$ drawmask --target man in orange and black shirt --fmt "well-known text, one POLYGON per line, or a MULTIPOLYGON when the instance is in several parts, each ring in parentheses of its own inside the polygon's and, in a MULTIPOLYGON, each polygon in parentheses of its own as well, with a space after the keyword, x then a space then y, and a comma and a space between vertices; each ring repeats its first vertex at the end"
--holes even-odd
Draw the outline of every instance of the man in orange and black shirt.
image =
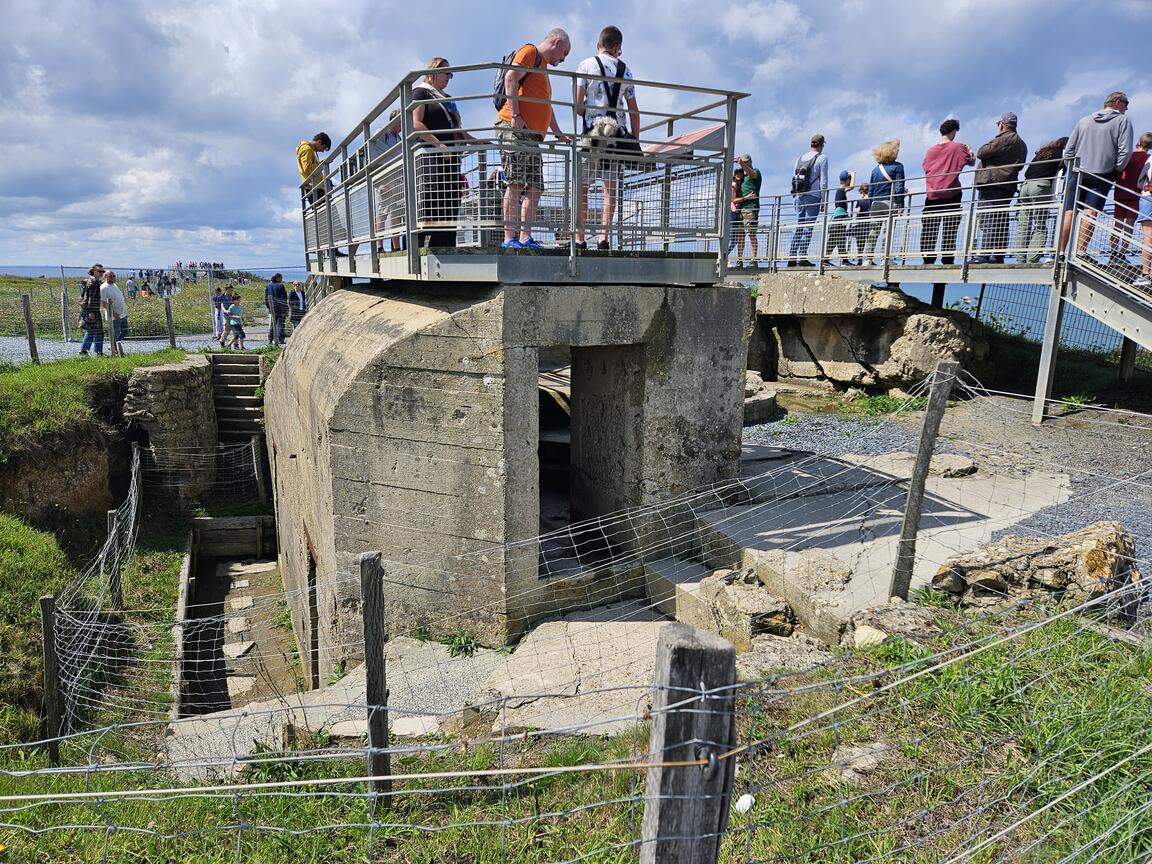
POLYGON ((544 186, 541 154, 537 145, 550 129, 560 141, 568 142, 569 138, 560 129, 553 111, 551 85, 546 70, 548 66, 558 66, 568 55, 571 45, 568 33, 555 27, 539 45, 525 44, 514 54, 513 67, 505 73, 505 101, 499 112, 495 126, 502 149, 502 165, 507 181, 503 204, 505 248, 540 248, 540 244, 531 237, 531 227, 544 186))

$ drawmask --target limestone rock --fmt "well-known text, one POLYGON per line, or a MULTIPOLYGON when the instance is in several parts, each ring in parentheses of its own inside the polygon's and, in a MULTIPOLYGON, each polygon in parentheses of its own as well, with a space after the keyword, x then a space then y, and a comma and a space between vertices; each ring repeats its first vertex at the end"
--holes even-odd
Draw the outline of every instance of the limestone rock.
POLYGON ((824 665, 832 661, 835 656, 823 642, 795 632, 791 637, 786 638, 772 635, 760 635, 753 638, 748 651, 737 655, 737 675, 739 680, 757 680, 782 672, 804 672, 824 665))
POLYGON ((937 621, 936 614, 930 607, 894 600, 882 606, 872 607, 858 611, 850 617, 841 639, 841 644, 846 647, 862 648, 881 643, 890 637, 897 637, 918 644, 924 644, 942 633, 937 621))
POLYGON ((952 557, 939 568, 932 581, 934 589, 956 596, 962 605, 991 605, 1009 598, 1033 595, 1066 595, 1077 601, 1127 585, 1140 583, 1144 579, 1134 564, 1134 540, 1121 523, 1101 521, 1060 537, 1030 537, 1008 536, 968 553, 952 557))
POLYGON ((870 774, 887 763, 894 761, 898 757, 898 752, 894 745, 879 741, 860 745, 838 747, 833 753, 830 766, 825 770, 825 776, 834 782, 847 783, 860 783, 870 774))
POLYGON ((764 634, 789 637, 795 629, 795 615, 789 606, 762 587, 752 571, 737 571, 722 569, 714 572, 700 582, 694 593, 696 602, 691 604, 682 604, 683 611, 678 614, 681 622, 715 633, 732 642, 738 653, 749 650, 754 637, 764 634))

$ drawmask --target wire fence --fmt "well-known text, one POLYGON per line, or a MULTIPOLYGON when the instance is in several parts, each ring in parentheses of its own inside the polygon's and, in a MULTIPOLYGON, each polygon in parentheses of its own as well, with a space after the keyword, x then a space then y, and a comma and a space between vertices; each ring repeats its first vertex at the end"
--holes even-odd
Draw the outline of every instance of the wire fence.
MULTIPOLYGON (((284 336, 290 336, 318 296, 310 296, 305 273, 297 267, 201 270, 166 270, 122 267, 115 270, 127 307, 126 337, 117 339, 127 353, 156 351, 173 346, 191 349, 209 347, 218 342, 222 334, 223 316, 211 300, 219 288, 232 287, 240 296, 251 343, 257 345, 273 343, 272 317, 265 303, 265 287, 275 273, 282 273, 290 290, 292 281, 299 281, 306 297, 303 307, 283 308, 284 336)), ((0 280, 0 361, 21 362, 29 359, 48 360, 74 356, 85 335, 80 319, 83 285, 88 276, 86 268, 61 266, 59 277, 5 277, 0 280)), ((110 324, 104 320, 91 349, 98 353, 111 352, 110 324)))
MULTIPOLYGON (((1003 284, 992 283, 980 286, 977 292, 962 299, 961 307, 987 326, 1006 335, 1017 336, 1039 345, 1042 340, 1051 289, 1049 285, 1003 284)), ((1059 334, 1060 347, 1097 357, 1101 362, 1115 364, 1119 362, 1123 335, 1073 305, 1066 305, 1059 334)), ((1136 368, 1152 370, 1152 352, 1138 347, 1134 355, 1136 368)))
MULTIPOLYGON (((623 521, 662 525, 635 549, 614 555, 616 589, 633 586, 637 600, 558 627, 545 624, 510 652, 424 642, 415 628, 393 632, 387 650, 387 708, 367 698, 365 631, 340 644, 304 645, 289 659, 303 667, 314 650, 349 663, 345 676, 324 688, 170 720, 170 655, 158 650, 193 624, 173 608, 116 610, 131 656, 89 651, 93 660, 119 659, 130 692, 87 691, 92 709, 127 708, 134 720, 74 731, 60 739, 61 764, 45 766, 33 745, 0 745, 0 828, 15 852, 64 848, 85 860, 121 861, 133 854, 260 862, 285 854, 355 861, 665 861, 676 843, 716 845, 722 861, 1137 861, 1151 856, 1152 690, 1150 563, 1118 527, 1116 545, 1081 547, 1026 520, 1038 511, 1074 500, 1088 508, 1117 494, 1152 502, 1152 471, 1104 476, 1076 460, 1021 451, 1010 442, 1028 412, 1001 408, 967 377, 957 383, 960 397, 990 405, 979 439, 960 426, 938 438, 937 454, 973 453, 1009 466, 978 483, 944 476, 929 485, 916 551, 917 582, 938 584, 911 603, 889 603, 887 588, 907 480, 891 452, 832 459, 815 453, 652 507, 573 525, 572 539, 609 538, 623 521), (801 591, 790 596, 792 622, 812 634, 847 584, 865 617, 846 611, 837 638, 762 633, 741 647, 739 684, 702 675, 688 687, 661 678, 662 611, 686 618, 716 590, 773 589, 771 572, 796 574, 801 591), (714 581, 683 581, 662 592, 643 570, 668 561, 723 570, 714 581), (961 555, 1007 533, 1032 546, 974 560, 961 555), (393 739, 368 738, 373 716, 387 709, 393 739), (729 717, 735 735, 710 737, 696 725, 729 717), (661 819, 682 806, 697 814, 676 825, 661 819), (754 559, 742 558, 737 547, 757 537, 754 559), (1069 487, 1061 478, 1089 475, 1094 485, 1069 487), (848 583, 821 554, 850 566, 848 583), (387 772, 365 767, 384 754, 391 759, 387 772)), ((274 591, 208 618, 226 634, 239 619, 266 621, 308 607, 305 591, 274 591)), ((1148 445, 1152 426, 1122 412, 1086 409, 1079 420, 1126 447, 1148 445)), ((185 660, 226 680, 228 664, 191 650, 185 660)), ((448 555, 425 564, 444 573, 463 562, 448 555)), ((385 561, 384 594, 401 577, 385 561)), ((875 427, 855 449, 870 454, 875 427)))

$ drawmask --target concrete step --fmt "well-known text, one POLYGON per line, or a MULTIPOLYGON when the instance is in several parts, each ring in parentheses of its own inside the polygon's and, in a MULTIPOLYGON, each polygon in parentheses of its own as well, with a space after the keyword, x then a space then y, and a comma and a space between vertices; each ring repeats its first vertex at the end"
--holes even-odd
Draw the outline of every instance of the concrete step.
POLYGON ((213 381, 227 383, 253 382, 258 384, 261 380, 259 372, 257 371, 242 370, 241 367, 226 367, 222 370, 217 368, 213 372, 213 381), (232 371, 233 369, 241 371, 232 371))
POLYGON ((252 369, 258 371, 260 367, 259 358, 237 355, 235 356, 223 356, 212 362, 213 368, 218 370, 241 369, 245 370, 252 369))
POLYGON ((239 406, 221 405, 217 404, 216 407, 218 422, 226 419, 230 420, 243 419, 263 419, 263 408, 259 406, 239 406))
POLYGON ((217 409, 232 407, 262 407, 263 401, 261 397, 256 396, 245 390, 227 390, 214 392, 214 403, 217 409))
POLYGON ((247 435, 256 434, 262 434, 264 430, 263 423, 253 420, 246 419, 218 418, 218 437, 222 437, 226 433, 243 433, 247 435))
POLYGON ((700 582, 713 571, 698 562, 673 559, 661 559, 656 561, 649 561, 644 563, 644 573, 649 600, 663 614, 679 620, 685 615, 686 604, 698 603, 695 594, 700 582))

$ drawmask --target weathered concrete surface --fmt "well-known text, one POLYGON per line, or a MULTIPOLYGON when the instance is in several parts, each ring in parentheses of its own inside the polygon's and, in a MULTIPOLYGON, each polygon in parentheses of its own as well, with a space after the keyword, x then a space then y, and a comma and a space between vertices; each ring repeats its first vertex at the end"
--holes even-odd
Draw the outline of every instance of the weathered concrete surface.
POLYGON ((763 335, 753 361, 770 377, 826 380, 842 386, 904 387, 922 379, 932 371, 939 360, 956 361, 979 376, 989 349, 981 326, 965 313, 933 308, 893 288, 879 288, 834 276, 777 273, 762 275, 756 304, 757 328, 763 335), (777 356, 768 358, 763 355, 774 349, 777 356))
POLYGON ((789 637, 762 635, 755 637, 747 651, 737 655, 737 674, 740 681, 753 681, 778 674, 804 672, 833 662, 835 656, 823 642, 798 632, 789 637))
MULTIPOLYGON (((256 751, 257 743, 280 748, 286 726, 290 724, 302 735, 335 731, 345 735, 361 734, 365 720, 365 669, 359 665, 336 683, 324 688, 248 704, 241 708, 173 722, 166 737, 166 756, 180 778, 201 780, 215 776, 234 776, 233 755, 243 757, 256 751), (216 760, 214 765, 201 765, 202 760, 216 760)), ((483 681, 501 660, 495 652, 481 649, 472 657, 451 657, 447 645, 402 637, 387 643, 385 651, 389 692, 390 724, 394 734, 411 733, 415 727, 427 728, 430 717, 440 721, 463 710, 478 681, 483 681)))
MULTIPOLYGON (((789 603, 804 630, 834 645, 839 643, 847 620, 857 610, 886 603, 906 495, 900 482, 912 463, 898 453, 891 457, 859 457, 859 464, 848 467, 831 460, 810 460, 797 469, 798 477, 785 470, 758 482, 755 501, 698 515, 700 551, 708 567, 751 568, 768 591, 789 603)), ((976 474, 957 477, 929 476, 913 577, 913 588, 928 583, 941 563, 953 555, 987 542, 991 536, 1045 507, 1065 501, 1071 492, 1067 476, 1035 472, 1022 478, 976 474)))
POLYGON ((567 730, 573 733, 599 735, 616 733, 637 725, 650 705, 650 690, 655 674, 656 645, 660 629, 670 622, 640 602, 628 602, 571 614, 559 620, 540 624, 518 645, 514 653, 499 663, 487 680, 481 694, 491 699, 507 698, 493 720, 492 731, 503 734, 525 729, 567 730))
POLYGON ((744 424, 752 424, 766 422, 775 414, 777 403, 777 392, 765 383, 759 372, 752 370, 747 370, 745 376, 744 424))
MULTIPOLYGON (((583 517, 666 500, 692 488, 733 477, 738 470, 745 346, 746 295, 740 285, 697 288, 622 286, 451 286, 440 289, 339 290, 308 313, 314 325, 289 344, 266 383, 266 419, 286 587, 297 600, 292 611, 298 641, 308 646, 315 628, 320 667, 312 676, 321 679, 361 641, 356 560, 361 552, 381 550, 389 582, 386 626, 396 635, 422 626, 441 636, 463 630, 487 645, 503 644, 542 616, 589 603, 574 587, 538 577, 535 537, 539 532, 538 354, 541 347, 572 346, 572 510, 583 517)), ((638 519, 635 529, 655 543, 662 523, 638 519)), ((590 580, 599 602, 609 601, 603 580, 590 580)), ((636 593, 625 582, 617 598, 636 593)))

